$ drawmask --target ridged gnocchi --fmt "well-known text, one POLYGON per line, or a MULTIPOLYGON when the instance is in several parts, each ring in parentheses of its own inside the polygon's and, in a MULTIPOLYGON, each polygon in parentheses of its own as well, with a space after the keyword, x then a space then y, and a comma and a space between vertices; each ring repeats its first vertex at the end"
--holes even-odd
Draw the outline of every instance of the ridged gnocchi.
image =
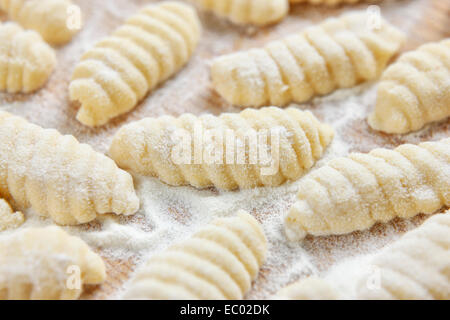
POLYGON ((287 15, 289 8, 289 0, 208 0, 189 0, 192 2, 207 10, 211 11, 219 16, 225 17, 236 24, 251 24, 261 26, 271 24, 280 21, 287 15))
POLYGON ((71 236, 59 227, 52 226, 44 228, 27 228, 0 237, 0 300, 52 300, 59 299, 63 300, 76 299, 80 296, 83 284, 98 284, 103 282, 106 278, 105 266, 100 256, 95 253, 79 238, 71 236), (78 280, 80 286, 76 287, 78 280))
POLYGON ((309 277, 309 278, 301 280, 290 285, 282 289, 276 294, 274 298, 280 300, 336 300, 340 299, 340 295, 334 287, 324 280, 317 277, 309 277))
POLYGON ((261 226, 254 218, 241 210, 236 217, 216 219, 210 224, 199 231, 190 238, 154 256, 140 269, 132 280, 124 295, 125 299, 151 299, 190 300, 194 299, 207 300, 235 300, 242 299, 251 286, 252 281, 256 278, 267 253, 267 242, 261 226))
POLYGON ((156 4, 147 6, 138 13, 127 20, 124 26, 120 27, 109 37, 101 41, 83 55, 80 62, 75 68, 70 85, 70 99, 81 104, 77 117, 80 122, 88 126, 98 126, 106 124, 109 120, 131 110, 153 89, 159 84, 173 75, 186 64, 197 46, 201 32, 201 25, 194 9, 190 6, 179 2, 166 1, 156 4))
POLYGON ((81 19, 79 8, 75 11, 75 7, 71 0, 0 0, 0 9, 6 12, 9 18, 19 23, 26 29, 31 29, 37 31, 42 36, 45 41, 55 45, 61 45, 69 42, 72 38, 79 30, 81 21, 74 21, 72 25, 69 19, 81 19))
POLYGON ((323 154, 333 138, 334 132, 330 126, 321 123, 308 111, 304 112, 294 108, 284 110, 274 107, 259 109, 247 109, 238 114, 225 113, 218 117, 211 115, 204 115, 197 117, 191 114, 185 114, 177 118, 166 116, 159 118, 148 118, 123 126, 114 137, 109 153, 119 166, 126 170, 130 169, 140 174, 157 177, 165 183, 176 186, 189 184, 198 188, 214 187, 226 190, 254 188, 260 186, 277 186, 289 180, 296 180, 312 167, 323 154), (182 155, 178 157, 178 150, 184 151, 182 155))
POLYGON ((15 207, 22 209, 31 207, 42 216, 51 217, 56 223, 64 225, 72 225, 90 222, 96 218, 97 214, 113 213, 128 215, 133 214, 139 209, 139 201, 134 189, 132 177, 126 172, 119 169, 113 161, 102 154, 96 152, 88 145, 79 143, 73 136, 64 136, 52 129, 44 129, 30 123, 19 117, 0 111, 0 179, 0 197, 6 199, 15 207))
POLYGON ((423 45, 416 50, 407 53, 401 56, 398 61, 386 69, 381 78, 378 90, 377 100, 374 112, 368 118, 369 125, 374 129, 389 133, 403 134, 423 128, 426 124, 436 121, 443 120, 450 116, 450 38, 437 43, 430 43, 423 45))
POLYGON ((34 31, 24 30, 16 23, 8 22, 3 24, 0 23, 0 91, 5 91, 9 93, 30 93, 42 87, 47 81, 54 69, 56 64, 56 58, 54 50, 43 41, 39 34, 34 31))
POLYGON ((389 61, 399 50, 405 38, 402 32, 384 20, 380 20, 379 28, 370 26, 367 22, 367 14, 360 12, 355 12, 326 20, 317 26, 310 27, 300 33, 289 36, 281 40, 271 42, 261 49, 253 49, 223 56, 214 60, 211 69, 211 76, 214 88, 226 101, 235 105, 259 107, 268 105, 283 106, 291 102, 304 102, 317 95, 325 95, 338 88, 346 88, 354 86, 362 82, 378 78, 389 61))
POLYGON ((404 144, 394 150, 382 149, 375 149, 368 154, 352 153, 348 157, 331 160, 328 164, 313 172, 300 182, 296 203, 291 208, 285 220, 286 235, 292 240, 301 240, 308 234, 317 236, 348 233, 369 228, 378 222, 388 222, 396 217, 410 218, 420 213, 430 214, 450 204, 450 138, 439 141, 422 143, 418 145, 404 144))
POLYGON ((19 227, 24 221, 24 217, 23 213, 19 212, 14 213, 11 207, 8 202, 3 199, 0 199, 0 232, 9 229, 11 229, 19 227))
POLYGON ((446 213, 436 215, 430 218, 420 227, 408 233, 378 254, 374 258, 371 264, 378 273, 374 275, 367 275, 360 280, 357 287, 357 298, 362 299, 380 299, 385 300, 389 299, 404 300, 446 300, 450 299, 450 210, 446 213))
POLYGON ((361 0, 289 0, 291 4, 292 3, 303 3, 314 4, 314 5, 318 4, 329 5, 348 4, 352 4, 363 1, 361 0))

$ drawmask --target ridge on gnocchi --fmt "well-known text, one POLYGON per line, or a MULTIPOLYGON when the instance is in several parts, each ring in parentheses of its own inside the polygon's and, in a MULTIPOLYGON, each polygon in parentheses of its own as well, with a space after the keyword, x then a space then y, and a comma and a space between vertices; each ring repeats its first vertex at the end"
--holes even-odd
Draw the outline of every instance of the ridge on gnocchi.
POLYGON ((19 212, 14 212, 9 204, 6 200, 0 198, 0 232, 9 229, 13 229, 19 227, 24 221, 24 217, 23 213, 19 212))

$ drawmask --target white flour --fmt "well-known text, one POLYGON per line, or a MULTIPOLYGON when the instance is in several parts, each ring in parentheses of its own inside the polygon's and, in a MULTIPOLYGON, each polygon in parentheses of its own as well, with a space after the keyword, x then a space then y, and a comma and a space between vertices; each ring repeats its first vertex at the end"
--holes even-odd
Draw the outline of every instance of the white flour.
MULTIPOLYGON (((283 218, 295 197, 297 182, 278 187, 228 192, 212 190, 199 190, 189 187, 170 187, 153 178, 135 176, 135 183, 141 203, 141 210, 133 217, 104 216, 87 226, 65 228, 72 234, 78 235, 93 247, 98 249, 105 258, 118 264, 129 261, 132 266, 140 264, 147 256, 189 236, 200 227, 216 217, 234 215, 238 209, 246 209, 262 223, 269 242, 269 257, 247 298, 267 298, 284 285, 311 274, 324 276, 349 296, 352 292, 349 277, 360 271, 367 259, 367 254, 372 254, 404 232, 417 226, 424 218, 420 217, 407 221, 395 221, 385 226, 378 225, 371 230, 338 237, 307 238, 303 244, 288 244, 283 233, 283 218)), ((152 93, 133 111, 98 129, 88 129, 75 120, 76 109, 67 101, 67 90, 71 73, 80 55, 97 41, 121 24, 122 20, 150 1, 124 0, 106 1, 78 0, 87 21, 84 29, 70 44, 57 50, 58 67, 46 87, 33 95, 13 95, 0 94, 0 109, 20 115, 41 126, 55 128, 64 134, 73 134, 80 141, 92 145, 97 151, 106 153, 114 133, 123 125, 147 116, 176 115, 186 112, 197 114, 206 113, 236 112, 240 110, 227 105, 212 89, 209 82, 208 65, 211 58, 224 53, 261 45, 267 41, 296 31, 327 16, 336 15, 345 10, 366 8, 367 4, 327 9, 305 5, 296 6, 291 15, 280 25, 259 30, 235 27, 209 14, 201 14, 205 31, 199 48, 187 67, 152 93)), ((403 143, 437 139, 448 136, 449 121, 428 127, 420 132, 402 137, 382 135, 370 130, 364 119, 375 103, 376 85, 368 83, 354 89, 344 90, 297 107, 310 110, 321 120, 334 126, 336 137, 323 159, 316 164, 318 168, 331 158, 345 155, 352 151, 367 152, 376 147, 384 146, 391 148, 403 143)), ((411 35, 415 34, 421 12, 430 4, 426 0, 406 1, 387 1, 379 4, 385 17, 411 35)), ((24 227, 53 224, 50 220, 42 220, 29 209, 24 227)), ((104 292, 103 297, 117 297, 117 284, 97 289, 104 292)), ((411 37, 407 48, 414 48, 419 42, 411 37)))

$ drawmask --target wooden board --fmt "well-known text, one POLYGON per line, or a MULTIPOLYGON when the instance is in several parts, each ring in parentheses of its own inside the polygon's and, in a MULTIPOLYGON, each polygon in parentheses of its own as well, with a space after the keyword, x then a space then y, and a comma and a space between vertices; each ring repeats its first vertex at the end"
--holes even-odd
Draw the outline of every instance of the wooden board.
MULTIPOLYGON (((208 13, 199 13, 205 30, 199 48, 187 67, 175 77, 159 87, 133 111, 114 120, 105 127, 94 129, 86 128, 75 120, 76 107, 68 102, 67 91, 71 71, 82 53, 121 24, 123 19, 151 1, 143 0, 116 0, 112 1, 88 0, 79 0, 85 19, 85 26, 81 33, 68 45, 58 49, 58 68, 45 88, 33 95, 16 95, 0 94, 0 104, 7 110, 42 126, 55 128, 65 134, 73 134, 82 142, 90 143, 99 152, 106 152, 113 135, 122 125, 149 116, 157 116, 165 114, 176 115, 186 112, 197 114, 206 112, 216 114, 224 112, 235 112, 240 110, 229 105, 210 87, 208 64, 211 58, 228 52, 260 46, 266 42, 300 30, 309 25, 319 22, 327 17, 336 16, 343 12, 355 9, 366 9, 368 5, 378 4, 384 17, 407 32, 408 40, 404 50, 411 50, 424 43, 450 37, 450 0, 388 0, 333 7, 315 6, 305 4, 293 5, 289 16, 280 24, 260 29, 235 26, 208 13)), ((325 271, 343 259, 380 248, 393 240, 392 234, 399 235, 422 222, 426 217, 420 216, 410 221, 397 220, 387 225, 378 225, 368 232, 357 232, 350 235, 338 237, 307 238, 302 248, 311 256, 316 272, 325 271)), ((339 134, 348 145, 349 151, 367 152, 376 147, 394 147, 402 143, 423 141, 450 134, 450 121, 445 121, 431 126, 417 134, 402 136, 390 136, 373 132, 365 122, 365 116, 351 120, 341 127, 339 134)), ((102 286, 89 286, 82 298, 87 299, 104 299, 114 297, 136 267, 135 259, 115 259, 100 247, 99 250, 107 264, 108 279, 102 286)), ((276 264, 273 259, 265 265, 248 298, 266 298, 282 285, 306 275, 303 269, 279 280, 280 270, 302 263, 293 256, 276 264)), ((338 110, 323 106, 321 99, 299 106, 303 109, 310 109, 321 119, 338 110)), ((179 225, 188 226, 195 213, 186 208, 174 206, 170 209, 179 225)), ((152 233, 152 227, 140 216, 120 220, 124 223, 140 223, 152 233)), ((251 211, 262 222, 267 221, 269 212, 251 211)), ((102 229, 101 224, 97 222, 78 228, 87 230, 102 229)), ((271 247, 285 245, 274 240, 271 247)), ((156 249, 150 248, 148 254, 156 249)))

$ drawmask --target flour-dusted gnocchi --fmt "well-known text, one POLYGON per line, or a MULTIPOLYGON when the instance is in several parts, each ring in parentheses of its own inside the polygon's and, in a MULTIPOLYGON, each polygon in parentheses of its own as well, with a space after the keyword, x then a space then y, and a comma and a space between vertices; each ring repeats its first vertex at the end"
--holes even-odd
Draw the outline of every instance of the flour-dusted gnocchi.
POLYGON ((251 106, 258 107, 268 105, 283 106, 291 102, 304 102, 317 95, 327 94, 338 88, 351 87, 361 82, 376 79, 389 61, 399 50, 404 41, 403 33, 382 19, 379 26, 368 24, 366 13, 354 12, 335 18, 331 18, 317 26, 310 27, 300 33, 289 36, 281 40, 271 42, 261 49, 254 49, 223 56, 214 60, 211 69, 211 76, 214 87, 221 96, 230 103, 241 106, 251 106))
POLYGON ((348 4, 353 4, 361 1, 363 0, 289 0, 291 4, 292 3, 299 3, 318 4, 329 5, 348 4))
POLYGON ((81 294, 83 284, 98 284, 103 282, 106 278, 105 266, 100 256, 95 253, 79 238, 71 236, 59 227, 52 226, 44 228, 31 228, 23 229, 7 235, 0 236, 0 300, 32 300, 77 299, 81 294))
POLYGON ((334 287, 324 280, 317 277, 309 277, 309 278, 301 280, 286 287, 282 289, 275 295, 275 299, 282 300, 336 300, 340 299, 340 295, 334 287))
POLYGON ((31 29, 40 33, 44 40, 51 44, 58 45, 64 44, 70 41, 74 35, 78 32, 81 27, 81 20, 80 9, 69 0, 0 0, 0 10, 4 11, 8 14, 9 18, 17 22, 27 29, 31 29))
POLYGON ((360 280, 357 286, 357 299, 370 299, 423 300, 427 299, 446 300, 450 299, 450 210, 446 213, 436 215, 430 218, 420 227, 408 233, 374 257, 372 263, 373 274, 368 274, 360 280))
POLYGON ((294 108, 283 110, 273 106, 259 110, 247 109, 238 114, 225 113, 217 117, 210 115, 195 116, 191 114, 185 114, 178 118, 167 116, 159 118, 147 118, 122 127, 114 137, 110 150, 110 155, 121 168, 129 169, 144 175, 154 176, 171 185, 190 185, 200 188, 215 186, 220 189, 230 190, 239 188, 243 189, 261 186, 277 186, 289 180, 296 180, 309 170, 322 155, 333 138, 334 132, 332 128, 319 122, 309 111, 304 112, 294 108))
POLYGON ((187 63, 198 43, 201 31, 201 26, 195 11, 191 6, 177 2, 167 1, 146 7, 126 21, 125 25, 119 28, 109 37, 99 42, 95 47, 84 54, 80 62, 75 68, 70 85, 70 96, 71 100, 80 102, 81 106, 76 118, 84 124, 90 126, 98 126, 107 123, 110 119, 127 112, 134 108, 145 96, 148 92, 173 75, 183 66, 187 63))
POLYGON ((394 150, 382 149, 375 149, 368 154, 354 153, 345 158, 338 158, 331 161, 325 166, 311 173, 300 182, 297 200, 290 210, 285 221, 286 235, 292 240, 301 240, 308 234, 317 235, 343 234, 366 229, 378 222, 388 222, 396 217, 409 218, 421 213, 430 214, 450 204, 450 138, 435 142, 426 142, 418 145, 404 144, 394 150))
POLYGON ((29 123, 25 120, 5 112, 0 112, 0 197, 6 199, 15 207, 22 209, 30 207, 43 216, 51 217, 57 224, 70 225, 86 223, 96 218, 96 214, 111 213, 130 215, 135 213, 140 205, 134 189, 132 178, 127 172, 119 169, 113 161, 102 154, 95 152, 90 146, 80 143, 72 136, 63 136, 54 129, 45 129, 29 123))
POLYGON ((225 17, 234 23, 239 24, 251 24, 261 26, 271 24, 280 21, 287 15, 289 8, 289 0, 213 0, 215 1, 207 0, 189 0, 192 2, 197 4, 207 10, 211 11, 220 16, 225 17))
POLYGON ((0 232, 9 229, 17 228, 19 226, 24 223, 24 217, 23 213, 19 212, 14 213, 11 207, 8 202, 7 203, 4 199, 0 199, 0 232))
POLYGON ((47 45, 35 31, 25 30, 15 23, 8 22, 0 25, 0 91, 5 91, 11 93, 29 93, 42 87, 47 81, 53 71, 56 64, 56 57, 53 49, 47 45))
POLYGON ((429 123, 445 119, 450 116, 450 38, 437 43, 428 43, 415 50, 402 55, 397 62, 390 66, 382 75, 378 90, 377 100, 374 112, 369 116, 368 121, 372 128, 388 133, 395 133, 400 134, 418 130, 422 128, 429 123))
POLYGON ((124 296, 127 299, 164 299, 187 300, 193 299, 234 300, 242 299, 251 286, 252 281, 256 278, 267 253, 267 242, 261 226, 253 217, 244 211, 240 211, 235 217, 217 219, 194 234, 191 238, 171 247, 164 252, 154 255, 136 275, 132 280, 124 296))

